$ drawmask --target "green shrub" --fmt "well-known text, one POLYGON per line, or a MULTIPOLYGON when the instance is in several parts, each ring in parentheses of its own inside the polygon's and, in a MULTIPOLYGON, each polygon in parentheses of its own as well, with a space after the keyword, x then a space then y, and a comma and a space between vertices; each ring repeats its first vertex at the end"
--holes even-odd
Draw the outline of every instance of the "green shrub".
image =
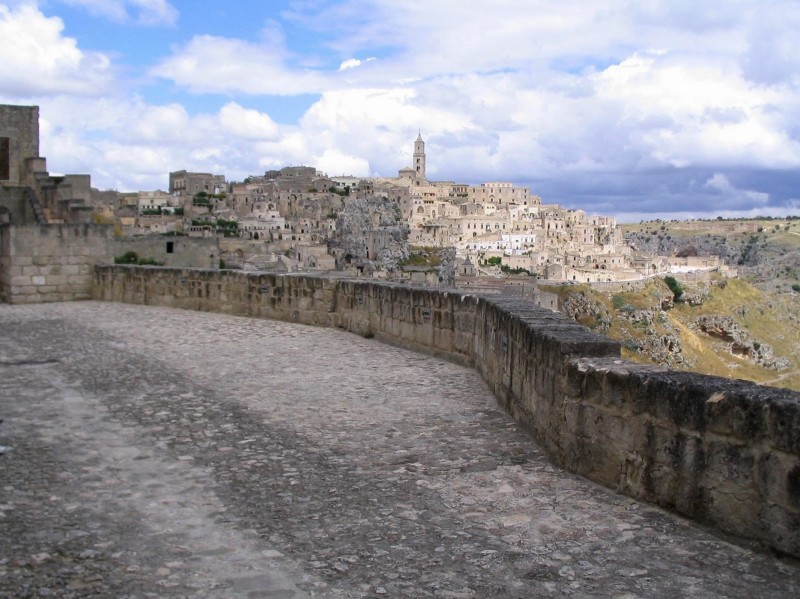
POLYGON ((683 287, 680 284, 674 277, 670 276, 666 276, 664 279, 665 284, 666 284, 673 294, 675 300, 678 300, 684 291, 683 287))
POLYGON ((527 269, 521 268, 522 267, 516 268, 512 268, 506 265, 501 265, 501 270, 503 273, 515 275, 524 274, 530 276, 538 276, 537 274, 532 272, 527 269))
POLYGON ((114 258, 114 263, 117 264, 150 265, 158 266, 162 266, 165 264, 152 258, 142 258, 138 257, 137 253, 133 251, 129 251, 122 255, 114 258))
POLYGON ((198 191, 193 197, 193 205, 210 206, 209 194, 204 191, 198 191))
POLYGON ((114 264, 138 264, 138 257, 137 253, 133 251, 129 251, 122 255, 114 258, 114 264))

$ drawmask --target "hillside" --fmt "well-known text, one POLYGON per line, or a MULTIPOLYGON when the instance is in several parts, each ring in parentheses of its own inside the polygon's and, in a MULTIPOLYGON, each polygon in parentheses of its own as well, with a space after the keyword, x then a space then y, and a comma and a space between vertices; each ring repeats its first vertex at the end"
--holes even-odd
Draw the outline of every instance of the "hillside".
POLYGON ((584 286, 550 287, 545 290, 560 294, 562 311, 591 328, 623 342, 623 356, 636 362, 665 364, 673 368, 747 380, 800 391, 800 294, 794 292, 764 291, 743 280, 723 279, 709 285, 686 288, 680 301, 674 301, 673 294, 663 280, 655 280, 639 292, 603 293, 584 286))
POLYGON ((647 253, 662 255, 718 255, 729 265, 738 269, 740 278, 751 283, 762 290, 775 291, 791 294, 793 285, 800 285, 800 218, 790 217, 785 219, 769 218, 738 220, 682 221, 648 221, 637 224, 622 225, 625 239, 638 250, 647 253))

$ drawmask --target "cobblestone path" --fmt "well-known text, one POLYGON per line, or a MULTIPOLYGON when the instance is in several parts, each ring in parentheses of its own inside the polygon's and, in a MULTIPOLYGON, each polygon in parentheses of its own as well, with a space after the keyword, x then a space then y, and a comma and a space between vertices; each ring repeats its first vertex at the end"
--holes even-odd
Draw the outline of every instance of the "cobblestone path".
POLYGON ((800 597, 800 568, 795 564, 731 544, 690 523, 557 470, 502 411, 474 371, 336 330, 214 314, 92 302, 30 306, 0 305, 0 446, 12 448, 0 456, 0 597, 243 597, 248 598, 371 597, 525 598, 532 597, 713 597, 800 597))

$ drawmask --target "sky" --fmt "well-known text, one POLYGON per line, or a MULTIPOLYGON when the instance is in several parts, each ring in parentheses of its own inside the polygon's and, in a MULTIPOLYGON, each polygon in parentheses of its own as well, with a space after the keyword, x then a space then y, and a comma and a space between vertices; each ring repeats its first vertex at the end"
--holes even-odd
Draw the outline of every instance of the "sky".
POLYGON ((428 179, 473 184, 498 181, 526 185, 545 202, 630 219, 800 214, 800 3, 796 0, 494 0, 490 3, 470 0, 290 0, 286 1, 134 0, 0 0, 0 104, 40 105, 40 149, 52 173, 90 173, 95 187, 123 191, 167 189, 169 172, 182 169, 222 174, 232 181, 290 165, 314 166, 330 175, 391 176, 410 164, 414 138, 421 133, 426 143, 428 179))

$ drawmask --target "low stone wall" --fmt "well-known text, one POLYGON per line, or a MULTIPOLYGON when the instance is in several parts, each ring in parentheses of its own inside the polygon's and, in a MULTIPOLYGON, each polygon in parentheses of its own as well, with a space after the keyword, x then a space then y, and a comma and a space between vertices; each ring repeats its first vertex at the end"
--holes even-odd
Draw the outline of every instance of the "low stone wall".
POLYGON ((391 283, 310 276, 103 265, 95 269, 94 297, 100 300, 169 306, 340 327, 352 332, 444 356, 477 369, 500 401, 560 466, 630 496, 650 501, 736 536, 760 542, 776 550, 800 557, 800 394, 743 382, 633 364, 619 359, 619 344, 546 309, 512 298, 477 296, 451 290, 413 288, 391 283))

